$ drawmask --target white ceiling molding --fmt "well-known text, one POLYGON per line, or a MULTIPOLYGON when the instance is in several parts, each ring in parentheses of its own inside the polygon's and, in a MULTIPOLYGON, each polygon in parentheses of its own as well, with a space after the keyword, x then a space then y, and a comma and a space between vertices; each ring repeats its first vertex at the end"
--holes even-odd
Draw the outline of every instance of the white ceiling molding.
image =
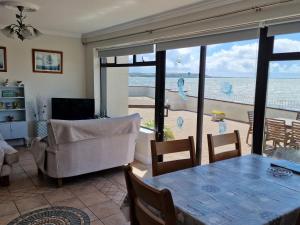
POLYGON ((300 0, 268 0, 266 1, 244 1, 239 4, 227 5, 220 8, 215 8, 186 16, 179 17, 178 16, 174 24, 174 20, 161 21, 158 23, 153 23, 149 25, 145 24, 142 26, 130 29, 124 31, 114 32, 110 34, 104 34, 100 36, 86 38, 83 34, 83 42, 91 44, 97 47, 101 47, 131 44, 138 42, 145 43, 156 43, 164 40, 175 40, 181 38, 218 33, 222 30, 230 29, 237 27, 244 26, 248 24, 253 27, 253 24, 259 25, 263 21, 268 21, 270 24, 272 20, 276 20, 278 23, 281 19, 288 20, 298 20, 300 16, 300 0), (232 14, 225 14, 232 11, 237 12, 232 14), (191 20, 195 22, 187 22, 191 20))

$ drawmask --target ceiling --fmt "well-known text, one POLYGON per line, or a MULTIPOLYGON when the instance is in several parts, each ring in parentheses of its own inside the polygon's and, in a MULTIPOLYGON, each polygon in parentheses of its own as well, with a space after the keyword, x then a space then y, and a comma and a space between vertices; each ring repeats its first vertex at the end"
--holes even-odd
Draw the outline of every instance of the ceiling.
MULTIPOLYGON (((36 4, 40 7, 39 11, 26 14, 30 14, 25 23, 29 23, 40 29, 43 33, 62 34, 70 36, 81 36, 81 34, 90 32, 102 29, 130 21, 149 16, 195 3, 207 1, 210 0, 129 0, 29 0, 29 2, 36 4)), ((0 26, 11 24, 15 21, 14 11, 12 11, 3 7, 0 7, 0 26)))

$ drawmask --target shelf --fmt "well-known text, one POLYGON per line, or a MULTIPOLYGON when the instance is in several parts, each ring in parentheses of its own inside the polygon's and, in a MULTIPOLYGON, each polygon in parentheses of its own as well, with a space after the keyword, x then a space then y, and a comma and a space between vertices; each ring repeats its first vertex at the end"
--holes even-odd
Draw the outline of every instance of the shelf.
POLYGON ((13 111, 25 111, 25 108, 21 108, 19 109, 0 109, 0 112, 4 112, 13 111))
POLYGON ((4 120, 6 121, 0 121, 0 124, 8 123, 17 122, 26 122, 26 120, 18 120, 8 121, 4 120))
POLYGON ((0 97, 0 99, 24 99, 26 97, 0 97))
POLYGON ((0 86, 0 89, 4 89, 13 88, 22 88, 23 90, 24 86, 0 86))

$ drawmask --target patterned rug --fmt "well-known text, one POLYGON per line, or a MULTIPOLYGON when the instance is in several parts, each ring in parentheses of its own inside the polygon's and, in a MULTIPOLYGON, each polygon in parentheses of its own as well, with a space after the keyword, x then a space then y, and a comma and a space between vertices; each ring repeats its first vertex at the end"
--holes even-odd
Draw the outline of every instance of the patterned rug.
POLYGON ((39 209, 23 215, 15 219, 8 224, 9 225, 90 225, 90 221, 89 217, 86 213, 81 210, 75 208, 65 207, 51 207, 49 208, 39 209))

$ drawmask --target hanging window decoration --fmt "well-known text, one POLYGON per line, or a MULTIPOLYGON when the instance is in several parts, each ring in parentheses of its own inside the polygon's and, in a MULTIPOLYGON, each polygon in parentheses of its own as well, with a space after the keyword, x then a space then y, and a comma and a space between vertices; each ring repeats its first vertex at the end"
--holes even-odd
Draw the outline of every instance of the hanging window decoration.
POLYGON ((222 82, 221 89, 222 93, 224 93, 224 94, 229 96, 233 94, 233 85, 229 82, 224 82, 223 84, 222 82))
POLYGON ((186 99, 186 95, 184 89, 184 84, 185 82, 183 77, 182 77, 178 79, 177 84, 178 89, 178 93, 181 98, 181 99, 185 101, 186 99))
POLYGON ((182 128, 184 123, 184 120, 180 115, 177 119, 177 127, 181 129, 182 128))
POLYGON ((218 122, 219 124, 219 134, 223 134, 226 133, 227 129, 227 125, 225 121, 223 120, 222 120, 218 122))

